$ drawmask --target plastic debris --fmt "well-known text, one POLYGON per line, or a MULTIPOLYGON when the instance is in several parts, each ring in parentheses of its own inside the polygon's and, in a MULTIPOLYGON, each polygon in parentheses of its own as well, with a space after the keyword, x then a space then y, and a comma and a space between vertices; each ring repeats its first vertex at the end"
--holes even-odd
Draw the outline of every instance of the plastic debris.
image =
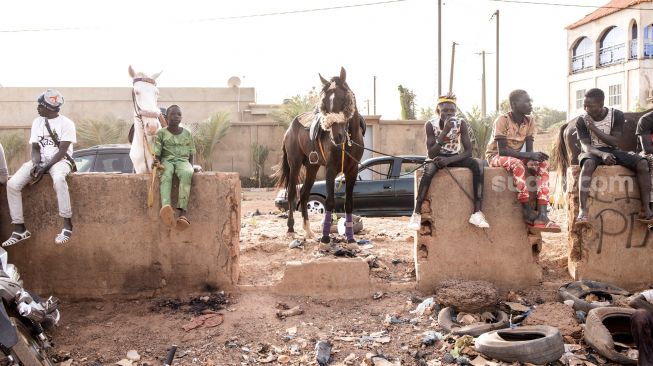
POLYGON ((443 335, 441 333, 434 331, 427 331, 423 333, 423 337, 421 343, 424 345, 429 346, 435 344, 435 342, 443 339, 443 335))
POLYGON ((299 315, 304 313, 302 312, 304 312, 300 305, 287 310, 278 310, 276 313, 277 317, 282 318, 299 315))
POLYGON ((294 239, 289 245, 289 249, 292 249, 302 247, 304 244, 304 242, 299 240, 300 239, 294 239))
POLYGON ((434 298, 433 297, 429 297, 421 302, 415 310, 409 312, 412 314, 424 315, 426 313, 427 315, 431 313, 432 309, 435 304, 434 298))
POLYGON ((331 343, 327 340, 321 340, 316 343, 315 348, 316 360, 320 366, 323 366, 327 365, 330 359, 331 351, 331 343))

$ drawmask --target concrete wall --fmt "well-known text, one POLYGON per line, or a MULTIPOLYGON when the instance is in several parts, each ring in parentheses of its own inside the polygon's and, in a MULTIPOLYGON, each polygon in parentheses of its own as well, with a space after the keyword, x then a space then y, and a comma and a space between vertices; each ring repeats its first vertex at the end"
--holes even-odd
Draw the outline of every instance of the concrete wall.
POLYGON ((618 166, 609 167, 603 166, 598 167, 593 176, 592 190, 588 199, 592 227, 583 229, 574 227, 578 213, 578 175, 580 171, 579 166, 572 166, 567 171, 568 183, 565 195, 569 227, 568 238, 568 267, 570 275, 577 280, 586 279, 606 282, 632 290, 647 286, 653 277, 653 234, 647 230, 647 226, 635 220, 640 209, 640 202, 638 188, 634 174, 628 169, 618 166))
MULTIPOLYGON (((223 288, 234 286, 238 280, 240 213, 240 184, 237 175, 232 173, 200 173, 193 177, 188 217, 192 227, 181 233, 160 223, 158 215, 160 205, 157 185, 154 207, 148 208, 146 202, 150 175, 90 173, 73 175, 68 179, 72 195, 74 234, 71 242, 65 245, 54 245, 54 237, 62 228, 62 220, 58 215, 56 198, 48 175, 36 186, 26 188, 23 193, 26 223, 32 234, 32 238, 8 249, 10 262, 17 265, 28 289, 44 294, 53 294, 74 299, 145 293, 160 293, 180 295, 202 290, 207 284, 223 288)), ((12 228, 7 206, 4 185, 0 193, 0 219, 3 224, 0 233, 3 240, 11 234, 12 228)))
MULTIPOLYGON (((506 289, 537 284, 541 277, 541 269, 536 263, 541 245, 541 236, 530 234, 522 219, 521 207, 516 198, 516 193, 505 189, 512 180, 511 176, 502 168, 485 168, 483 211, 490 225, 490 229, 479 229, 467 222, 473 210, 472 202, 458 185, 456 180, 471 197, 473 192, 471 170, 464 168, 450 168, 451 176, 445 171, 439 171, 433 179, 422 212, 423 221, 432 222, 433 227, 424 224, 415 239, 415 258, 418 289, 423 292, 433 291, 441 281, 449 279, 484 280, 506 289)), ((421 170, 416 172, 416 181, 415 193, 422 174, 421 170)))

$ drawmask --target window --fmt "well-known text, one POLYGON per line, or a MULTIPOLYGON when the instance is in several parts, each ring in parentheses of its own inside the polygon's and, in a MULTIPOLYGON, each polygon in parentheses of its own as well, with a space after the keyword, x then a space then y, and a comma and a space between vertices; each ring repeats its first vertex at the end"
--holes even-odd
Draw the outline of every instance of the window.
POLYGON ((638 54, 637 45, 638 39, 637 24, 635 21, 632 25, 631 30, 630 52, 630 59, 637 59, 638 54))
POLYGON ((621 62, 625 60, 625 43, 626 37, 622 28, 614 26, 608 29, 600 40, 599 51, 599 65, 605 66, 621 62))
POLYGON ((94 152, 92 155, 87 155, 75 157, 74 159, 78 172, 90 172, 93 166, 96 156, 94 152))
POLYGON ((643 36, 643 54, 644 58, 652 58, 653 56, 653 25, 648 25, 644 27, 643 36))
POLYGON ((391 171, 392 166, 391 162, 382 162, 366 166, 366 169, 359 171, 359 179, 362 180, 385 180, 389 179, 391 171), (368 174, 362 174, 366 171, 371 171, 371 179, 368 174))
POLYGON ((576 45, 573 49, 572 60, 572 73, 578 72, 589 69, 593 68, 594 62, 593 42, 587 37, 583 37, 578 41, 576 45))
POLYGON ((414 177, 414 173, 418 168, 422 167, 423 164, 413 161, 406 160, 401 163, 401 167, 400 178, 410 178, 414 177))
POLYGON ((608 105, 611 106, 617 106, 621 105, 621 84, 615 84, 617 85, 613 85, 609 86, 608 101, 608 105))
POLYGON ((117 154, 99 154, 96 160, 95 165, 94 171, 99 172, 113 172, 132 173, 133 167, 128 155, 116 153, 117 154))
POLYGON ((584 89, 580 89, 582 90, 576 90, 576 109, 584 109, 584 97, 586 90, 584 89))

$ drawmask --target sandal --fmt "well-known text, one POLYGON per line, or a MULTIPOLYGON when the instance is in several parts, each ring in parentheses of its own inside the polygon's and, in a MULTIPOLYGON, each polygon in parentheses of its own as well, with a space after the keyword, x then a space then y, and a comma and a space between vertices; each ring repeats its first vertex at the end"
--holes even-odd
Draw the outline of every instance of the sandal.
POLYGON ((532 230, 542 232, 548 232, 557 233, 561 232, 561 228, 554 222, 550 220, 545 223, 533 223, 532 225, 528 225, 532 230))
POLYGON ((164 224, 169 227, 174 227, 175 225, 175 218, 174 211, 171 205, 164 205, 160 210, 160 217, 164 224))
POLYGON ((181 216, 177 219, 176 223, 176 227, 175 228, 179 231, 183 231, 190 227, 190 223, 186 217, 185 216, 181 216))
POLYGON ((58 244, 64 244, 68 242, 71 238, 73 232, 70 230, 64 228, 55 238, 55 243, 58 244))
POLYGON ((14 245, 20 242, 28 239, 31 237, 31 233, 27 230, 26 229, 23 233, 13 232, 12 233, 9 239, 8 239, 1 244, 2 247, 6 247, 14 245))
POLYGON ((653 216, 646 217, 640 213, 640 215, 636 220, 644 224, 653 224, 653 216))

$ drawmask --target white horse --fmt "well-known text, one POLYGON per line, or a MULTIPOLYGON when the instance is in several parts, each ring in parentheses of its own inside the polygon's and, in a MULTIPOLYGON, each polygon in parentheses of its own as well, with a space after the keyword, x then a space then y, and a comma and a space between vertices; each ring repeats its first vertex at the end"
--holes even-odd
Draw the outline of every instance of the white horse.
POLYGON ((131 66, 128 67, 129 75, 133 80, 133 86, 132 97, 134 108, 134 134, 129 155, 137 174, 148 173, 152 170, 153 157, 152 154, 156 132, 163 126, 167 125, 158 107, 157 102, 159 92, 156 86, 156 78, 162 73, 160 72, 149 76, 141 72, 135 72, 131 66))

